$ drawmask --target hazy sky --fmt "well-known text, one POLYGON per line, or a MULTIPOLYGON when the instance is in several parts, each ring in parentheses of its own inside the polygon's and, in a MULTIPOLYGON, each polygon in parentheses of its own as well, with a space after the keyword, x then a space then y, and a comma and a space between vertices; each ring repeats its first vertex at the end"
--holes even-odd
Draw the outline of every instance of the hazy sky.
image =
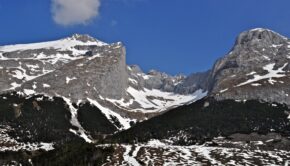
POLYGON ((107 42, 114 42, 121 41, 126 45, 127 51, 127 64, 138 64, 145 72, 151 69, 155 69, 173 74, 182 73, 188 74, 194 72, 203 71, 209 69, 216 59, 224 55, 230 50, 234 43, 236 36, 242 31, 258 27, 268 28, 290 37, 290 0, 0 0, 0 45, 46 41, 69 36, 74 33, 88 34, 101 40, 107 42))

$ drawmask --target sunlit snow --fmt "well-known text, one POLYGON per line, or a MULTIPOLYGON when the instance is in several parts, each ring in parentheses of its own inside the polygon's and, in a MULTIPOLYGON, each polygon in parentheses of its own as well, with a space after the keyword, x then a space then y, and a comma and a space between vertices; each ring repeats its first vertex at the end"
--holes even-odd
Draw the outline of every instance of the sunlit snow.
POLYGON ((114 124, 112 117, 112 116, 116 118, 117 118, 117 119, 123 127, 120 129, 127 129, 131 127, 130 122, 135 120, 133 120, 128 118, 126 118, 122 117, 122 116, 115 112, 105 107, 104 107, 101 105, 95 100, 88 98, 87 99, 88 101, 95 106, 101 110, 102 112, 107 118, 109 120, 114 124))
POLYGON ((285 75, 285 71, 282 70, 289 64, 287 63, 286 63, 281 67, 276 70, 274 70, 275 63, 271 63, 273 64, 269 64, 263 67, 264 70, 268 71, 268 73, 264 75, 261 76, 257 74, 253 75, 255 77, 251 79, 250 79, 245 82, 238 84, 237 87, 245 85, 251 83, 261 80, 265 79, 269 79, 270 81, 268 82, 273 83, 272 78, 279 78, 287 76, 285 75))

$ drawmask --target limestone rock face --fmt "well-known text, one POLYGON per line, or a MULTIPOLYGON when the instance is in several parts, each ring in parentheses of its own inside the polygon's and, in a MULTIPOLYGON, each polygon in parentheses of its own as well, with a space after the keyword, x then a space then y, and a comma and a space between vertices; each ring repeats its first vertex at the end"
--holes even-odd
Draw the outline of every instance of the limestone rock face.
POLYGON ((17 89, 26 93, 43 93, 52 96, 64 96, 68 97, 74 101, 82 100, 88 97, 94 98, 98 95, 119 99, 125 95, 125 90, 128 85, 128 75, 126 69, 125 48, 121 43, 117 43, 109 45, 98 41, 90 36, 84 35, 73 35, 72 37, 57 41, 26 45, 10 47, 8 46, 0 47, 2 59, 0 62, 2 70, 1 85, 1 90, 4 91, 17 89))
POLYGON ((214 96, 218 99, 235 99, 239 100, 256 99, 272 102, 286 103, 286 104, 290 105, 290 100, 289 96, 290 92, 289 83, 290 58, 289 39, 277 33, 267 29, 260 29, 260 28, 244 32, 239 35, 233 48, 229 54, 218 60, 216 62, 212 69, 210 78, 209 88, 210 94, 214 96))
MULTIPOLYGON (((154 70, 150 70, 149 72, 145 74, 140 68, 140 67, 136 65, 133 65, 128 67, 131 80, 135 80, 138 82, 131 81, 131 86, 133 86, 139 89, 145 88, 150 89, 158 89, 166 92, 170 92, 179 93, 178 89, 177 91, 178 84, 181 84, 186 78, 186 76, 182 75, 182 74, 174 76, 172 76, 168 74, 154 70), (135 83, 139 82, 138 83, 138 84, 135 83)), ((186 93, 182 93, 180 90, 180 94, 184 94, 186 93)))
POLYGON ((125 48, 119 43, 108 46, 104 46, 104 51, 97 51, 93 49, 91 50, 95 53, 91 56, 85 56, 79 59, 70 62, 60 68, 58 68, 52 72, 45 75, 24 83, 21 88, 26 89, 32 89, 38 93, 42 93, 44 92, 52 96, 57 95, 61 96, 65 96, 71 99, 75 102, 88 98, 98 98, 98 96, 101 96, 118 99, 122 98, 125 94, 125 90, 127 87, 128 80, 127 82, 128 77, 126 69, 125 56, 125 48), (44 83, 48 86, 43 85, 44 83), (108 51, 106 51, 106 47, 108 51))
POLYGON ((176 86, 175 91, 177 93, 186 94, 190 94, 194 92, 199 89, 204 89, 202 90, 207 91, 209 85, 208 85, 210 77, 210 70, 203 72, 194 73, 185 78, 181 83, 176 86))
POLYGON ((128 66, 129 70, 130 86, 136 87, 138 89, 146 88, 149 89, 158 89, 167 92, 171 92, 176 94, 187 95, 192 94, 198 90, 208 91, 207 90, 211 71, 209 70, 205 72, 200 72, 191 74, 187 76, 181 74, 173 76, 170 75, 165 73, 154 70, 150 70, 149 72, 145 74, 140 68, 140 67, 136 65, 128 66))

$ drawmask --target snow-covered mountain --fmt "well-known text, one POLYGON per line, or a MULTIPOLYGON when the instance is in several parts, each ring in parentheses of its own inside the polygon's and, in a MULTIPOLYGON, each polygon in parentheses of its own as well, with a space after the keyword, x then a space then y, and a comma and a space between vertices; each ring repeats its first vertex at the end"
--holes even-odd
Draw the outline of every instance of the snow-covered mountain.
POLYGON ((172 76, 155 71, 151 71, 147 74, 143 73, 138 66, 126 66, 126 53, 125 48, 120 42, 111 44, 104 43, 87 35, 82 35, 76 34, 71 37, 53 41, 29 44, 21 44, 5 46, 0 47, 0 93, 5 93, 15 91, 21 95, 28 96, 32 96, 36 94, 41 94, 52 97, 56 96, 61 97, 65 100, 70 107, 71 111, 75 113, 73 103, 79 104, 89 102, 102 110, 108 119, 112 120, 111 116, 115 117, 122 126, 120 129, 126 129, 130 127, 130 121, 141 121, 159 114, 171 108, 198 100, 206 95, 206 91, 197 88, 183 91, 180 86, 186 78, 185 76, 172 76), (180 90, 176 90, 178 86, 180 90))
POLYGON ((236 42, 230 53, 217 61, 212 69, 209 84, 208 91, 219 100, 226 99, 247 100, 252 99, 256 99, 269 102, 276 102, 286 104, 290 107, 290 86, 289 82, 290 74, 290 40, 287 38, 275 32, 268 29, 257 28, 242 33, 237 37, 236 42))
POLYGON ((110 44, 102 42, 87 35, 78 35, 54 41, 39 43, 4 46, 0 48, 0 164, 47 165, 63 165, 73 162, 79 165, 95 164, 114 165, 241 165, 245 163, 251 165, 286 165, 289 159, 290 139, 290 100, 289 96, 290 92, 290 40, 282 35, 267 29, 258 28, 243 32, 238 37, 231 51, 223 57, 217 60, 212 69, 205 72, 195 73, 188 76, 181 75, 173 76, 153 70, 145 73, 136 65, 126 65, 126 49, 121 42, 110 44))

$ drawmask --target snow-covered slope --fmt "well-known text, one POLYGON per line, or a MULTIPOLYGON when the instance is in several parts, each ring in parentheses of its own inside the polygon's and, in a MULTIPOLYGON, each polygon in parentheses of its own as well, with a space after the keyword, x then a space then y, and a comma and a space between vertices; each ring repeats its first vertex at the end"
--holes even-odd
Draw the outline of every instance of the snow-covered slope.
POLYGON ((156 89, 152 89, 150 90, 145 88, 144 90, 138 90, 130 86, 127 90, 128 94, 133 98, 126 102, 123 98, 119 100, 110 99, 106 98, 105 100, 109 101, 115 104, 116 106, 128 109, 128 111, 137 112, 142 112, 147 113, 151 112, 155 113, 164 111, 169 109, 170 108, 179 106, 184 104, 188 104, 202 98, 208 93, 201 90, 197 90, 195 93, 187 95, 176 94, 171 92, 166 92, 156 89), (132 107, 130 110, 130 108, 133 104, 137 104, 141 106, 137 108, 132 107))
POLYGON ((31 50, 48 49, 52 49, 60 51, 71 51, 74 53, 71 55, 80 55, 86 53, 84 52, 78 52, 80 51, 74 47, 77 46, 101 46, 108 45, 108 44, 97 40, 89 36, 85 35, 82 35, 76 34, 71 37, 66 38, 58 40, 45 42, 26 44, 21 44, 2 46, 0 48, 0 52, 11 52, 20 51, 31 50))

